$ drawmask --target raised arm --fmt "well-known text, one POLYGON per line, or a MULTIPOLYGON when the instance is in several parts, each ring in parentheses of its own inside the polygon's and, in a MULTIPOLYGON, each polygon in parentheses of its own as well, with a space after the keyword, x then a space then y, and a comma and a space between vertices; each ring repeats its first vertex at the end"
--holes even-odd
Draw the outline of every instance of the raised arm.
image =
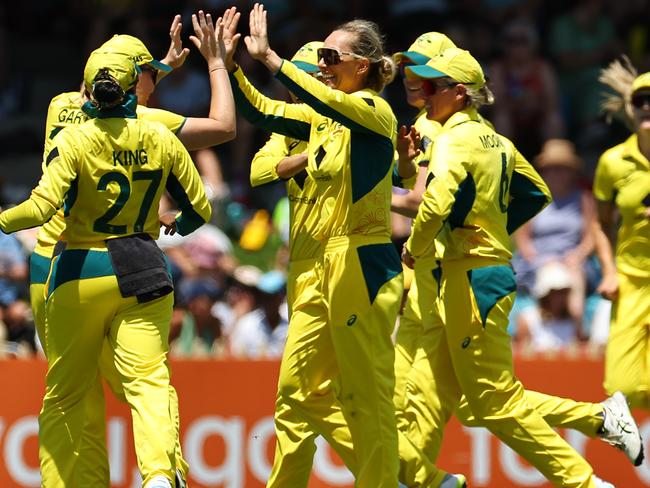
POLYGON ((177 135, 183 144, 190 150, 195 150, 213 146, 232 140, 236 135, 236 114, 232 91, 225 63, 226 50, 223 37, 224 25, 221 17, 214 24, 210 15, 200 11, 192 16, 192 22, 195 34, 190 39, 202 55, 206 61, 210 80, 211 92, 210 107, 208 117, 189 117, 177 135))

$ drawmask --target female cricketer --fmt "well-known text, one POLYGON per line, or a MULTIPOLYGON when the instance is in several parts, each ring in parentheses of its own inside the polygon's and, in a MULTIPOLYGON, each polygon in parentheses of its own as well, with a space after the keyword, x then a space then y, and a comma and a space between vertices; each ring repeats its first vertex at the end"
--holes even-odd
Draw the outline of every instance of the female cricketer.
MULTIPOLYGON (((396 377, 395 403, 400 439, 400 480, 408 486, 427 486, 431 479, 439 479, 443 487, 463 487, 464 476, 441 473, 431 465, 435 462, 442 443, 443 428, 454 411, 464 425, 479 426, 463 397, 459 409, 453 407, 454 392, 437 387, 446 383, 435 378, 442 370, 435 365, 446 358, 438 353, 443 332, 442 321, 436 313, 432 298, 438 295, 438 284, 435 277, 439 271, 435 244, 431 252, 414 261, 414 276, 397 334, 395 367, 396 377), (401 445, 404 438, 407 442, 406 448, 401 445)), ((575 401, 526 390, 526 399, 550 426, 576 429, 590 437, 598 437, 624 451, 633 464, 641 464, 642 448, 638 431, 620 392, 599 404, 575 401), (630 433, 620 427, 631 425, 630 433)), ((409 105, 422 109, 415 123, 425 145, 418 161, 420 168, 414 190, 405 195, 394 195, 392 206, 394 210, 415 219, 426 181, 429 151, 441 130, 441 125, 434 120, 425 119, 428 113, 423 108, 427 98, 420 88, 422 78, 404 76, 403 81, 409 105)), ((526 197, 526 189, 545 195, 532 210, 533 214, 550 196, 545 184, 514 146, 515 160, 514 174, 508 213, 511 218, 508 232, 512 233, 524 219, 515 219, 514 213, 522 197, 526 197)), ((430 32, 422 35, 405 51, 394 55, 402 74, 408 65, 424 64, 452 44, 442 33, 430 32)), ((510 141, 501 136, 504 144, 511 145, 510 141)))
POLYGON ((64 207, 66 249, 54 259, 47 286, 45 339, 48 363, 45 395, 39 420, 40 456, 43 487, 74 486, 76 455, 82 436, 86 405, 82 400, 96 380, 98 360, 105 338, 109 341, 126 400, 131 408, 136 452, 145 488, 170 488, 175 475, 175 427, 170 408, 169 373, 166 361, 168 331, 173 302, 171 281, 163 254, 155 244, 160 225, 156 206, 166 188, 182 208, 174 221, 166 220, 168 230, 188 234, 210 219, 211 209, 197 172, 186 150, 169 130, 160 124, 137 119, 135 88, 137 77, 136 64, 125 56, 94 51, 89 58, 84 71, 85 88, 92 98, 84 107, 96 116, 83 124, 64 129, 55 137, 41 180, 27 201, 0 214, 0 227, 5 233, 40 225, 64 207))
POLYGON ((303 352, 301 360, 279 380, 279 393, 315 432, 322 434, 331 442, 336 435, 326 417, 332 406, 338 400, 350 430, 357 462, 356 482, 359 487, 397 487, 397 435, 392 397, 394 385, 392 333, 402 291, 401 267, 390 241, 390 215, 391 174, 396 134, 396 120, 388 104, 377 94, 394 75, 393 63, 383 55, 381 39, 374 24, 364 21, 346 23, 328 36, 318 54, 323 84, 280 58, 269 46, 266 31, 266 13, 261 5, 255 4, 250 17, 250 35, 245 39, 250 55, 263 63, 304 104, 288 104, 266 99, 249 84, 240 69, 230 66, 234 93, 238 107, 250 120, 269 130, 307 141, 307 171, 316 185, 318 222, 314 235, 324 247, 315 265, 319 298, 293 307, 292 319, 301 312, 307 320, 318 320, 326 324, 303 352), (326 394, 321 398, 316 389, 326 386, 326 394), (317 352, 322 362, 312 361, 317 352))
MULTIPOLYGON (((206 118, 187 118, 167 111, 148 108, 143 104, 149 97, 157 81, 170 70, 181 66, 190 50, 182 48, 180 16, 176 16, 170 30, 172 40, 168 55, 160 62, 155 60, 140 40, 129 35, 116 35, 99 48, 97 52, 118 54, 134 61, 139 67, 138 83, 136 89, 138 99, 137 114, 140 119, 160 122, 176 134, 186 147, 191 150, 225 142, 235 136, 235 112, 229 80, 224 70, 212 69, 223 64, 211 17, 201 11, 193 17, 195 35, 192 40, 207 61, 212 90, 210 116, 206 118)), ((118 399, 125 401, 121 383, 113 365, 112 351, 107 342, 103 348, 99 364, 100 374, 84 400, 87 405, 86 423, 80 446, 75 476, 79 486, 109 486, 109 470, 105 434, 105 405, 101 380, 103 376, 118 399)), ((36 248, 30 259, 30 298, 37 331, 47 356, 45 334, 45 283, 49 272, 51 259, 65 229, 63 212, 59 211, 39 229, 36 248)), ((63 93, 53 98, 48 109, 45 137, 44 166, 53 148, 55 136, 66 127, 83 123, 90 117, 81 108, 87 97, 83 84, 81 92, 63 93)), ((187 464, 183 459, 179 440, 176 443, 177 486, 181 488, 187 476, 187 464)), ((170 400, 174 417, 178 425, 178 401, 175 389, 170 385, 170 400)))
POLYGON ((606 151, 599 160, 596 171, 593 190, 598 205, 597 248, 603 268, 603 278, 598 290, 606 297, 613 300, 610 333, 606 351, 605 372, 605 389, 609 392, 620 390, 627 395, 633 407, 650 409, 650 366, 647 360, 650 349, 648 343, 650 320, 650 90, 650 72, 637 76, 636 69, 628 62, 624 64, 616 61, 602 72, 601 80, 615 91, 606 102, 604 108, 613 115, 621 115, 635 131, 626 141, 606 151), (618 218, 621 223, 614 237, 618 218))
POLYGON ((485 87, 485 78, 479 65, 467 51, 451 47, 430 60, 426 65, 406 67, 406 73, 423 79, 429 117, 443 125, 432 146, 429 182, 415 220, 412 233, 403 250, 403 262, 412 267, 414 259, 435 252, 440 264, 434 276, 438 284, 435 315, 441 318, 436 350, 429 351, 439 392, 438 410, 454 409, 463 393, 476 422, 488 428, 535 466, 557 486, 608 486, 594 476, 590 466, 550 428, 539 413, 528 404, 523 387, 513 374, 509 335, 505 332, 515 290, 513 271, 509 265, 508 232, 539 211, 547 200, 547 195, 535 188, 520 188, 527 184, 515 171, 516 159, 513 145, 497 135, 476 113, 476 104, 491 102, 491 95, 485 87), (517 211, 509 213, 511 198, 519 193, 520 201, 511 207, 517 211))

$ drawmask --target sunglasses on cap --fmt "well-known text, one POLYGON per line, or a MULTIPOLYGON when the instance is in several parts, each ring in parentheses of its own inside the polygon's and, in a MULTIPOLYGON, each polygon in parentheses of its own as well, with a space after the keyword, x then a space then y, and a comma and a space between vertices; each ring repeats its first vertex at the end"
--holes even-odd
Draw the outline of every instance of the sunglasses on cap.
POLYGON ((631 99, 631 103, 635 108, 640 109, 644 108, 646 106, 650 107, 650 92, 646 92, 644 93, 640 93, 633 95, 631 99))
POLYGON ((447 81, 439 80, 441 81, 436 81, 429 79, 423 79, 422 82, 421 88, 427 97, 433 95, 438 91, 445 88, 449 88, 455 86, 460 83, 452 81, 447 81))
POLYGON ((317 49, 318 60, 322 59, 325 64, 329 66, 341 64, 339 63, 343 62, 340 56, 347 55, 354 57, 352 58, 361 59, 366 59, 366 57, 351 52, 347 52, 341 51, 335 48, 328 48, 325 47, 321 48, 317 49))

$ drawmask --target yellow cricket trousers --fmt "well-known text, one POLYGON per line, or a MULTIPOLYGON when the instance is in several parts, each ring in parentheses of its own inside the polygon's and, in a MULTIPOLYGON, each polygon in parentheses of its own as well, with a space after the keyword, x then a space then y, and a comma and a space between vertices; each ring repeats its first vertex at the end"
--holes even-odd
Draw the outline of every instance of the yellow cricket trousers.
MULTIPOLYGON (((82 487, 75 475, 76 461, 86 433, 87 401, 97 384, 97 365, 104 343, 108 341, 124 396, 131 407, 136 454, 144 483, 159 474, 174 480, 176 433, 169 392, 169 372, 166 359, 169 324, 174 300, 171 294, 141 305, 134 297, 122 298, 107 253, 102 251, 68 250, 55 259, 48 285, 49 295, 46 305, 47 321, 43 336, 48 362, 45 395, 39 421, 39 430, 42 485, 47 488, 82 487)), ((105 459, 105 446, 102 438, 103 459, 105 459)), ((102 425, 102 437, 106 428, 102 425)))
POLYGON ((619 293, 618 298, 613 304, 609 338, 606 350, 605 373, 605 390, 610 394, 618 390, 623 392, 632 407, 650 410, 650 279, 630 276, 618 272, 619 286, 619 293))
POLYGON ((338 453, 352 472, 356 472, 356 461, 348 428, 338 400, 333 391, 332 384, 338 372, 332 349, 330 333, 325 315, 325 308, 315 267, 316 258, 290 262, 288 276, 287 296, 290 318, 290 323, 280 369, 278 393, 274 418, 277 440, 273 468, 266 486, 270 488, 307 487, 312 467, 316 437, 321 434, 338 453))
MULTIPOLYGON (((278 405, 285 404, 303 424, 284 423, 281 412, 276 412, 277 433, 298 444, 301 435, 321 434, 329 441, 355 475, 357 487, 397 487, 398 466, 397 433, 392 399, 394 388, 394 349, 390 338, 399 307, 403 284, 399 259, 393 246, 386 238, 356 236, 332 238, 328 241, 322 259, 318 260, 313 269, 296 280, 296 287, 302 290, 293 303, 290 331, 294 324, 299 324, 290 335, 282 362, 278 391, 278 405), (308 431, 298 431, 308 424, 308 431)), ((303 467, 301 484, 291 484, 292 487, 306 486, 307 469, 303 467)), ((274 480, 284 479, 274 469, 273 486, 282 486, 274 480)), ((307 451, 310 467, 312 451, 307 451)), ((276 463, 282 463, 276 450, 276 463)))
POLYGON ((508 316, 514 300, 516 286, 512 269, 508 264, 494 262, 484 258, 473 258, 460 261, 445 261, 441 267, 439 310, 451 363, 449 382, 457 382, 477 422, 487 428, 539 470, 554 486, 594 488, 593 472, 588 463, 560 437, 527 401, 523 386, 514 375, 510 338, 507 332, 508 316))

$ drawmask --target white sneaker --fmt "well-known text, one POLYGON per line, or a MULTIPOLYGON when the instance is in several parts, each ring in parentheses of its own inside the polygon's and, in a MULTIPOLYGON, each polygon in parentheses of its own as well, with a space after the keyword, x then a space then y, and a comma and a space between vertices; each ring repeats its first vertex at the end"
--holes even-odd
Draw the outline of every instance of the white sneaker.
POLYGON ((467 484, 465 476, 461 474, 447 474, 441 483, 439 488, 467 488, 467 484))
POLYGON ((603 425, 598 435, 606 442, 623 451, 634 465, 638 466, 643 462, 644 454, 643 443, 636 424, 631 414, 627 404, 625 396, 619 391, 618 391, 601 403, 604 409, 604 418, 603 425))
POLYGON ((156 476, 150 480, 143 488, 173 488, 170 480, 163 476, 156 476))
POLYGON ((612 484, 601 479, 595 475, 593 475, 592 478, 595 483, 596 488, 615 488, 615 485, 612 484))

